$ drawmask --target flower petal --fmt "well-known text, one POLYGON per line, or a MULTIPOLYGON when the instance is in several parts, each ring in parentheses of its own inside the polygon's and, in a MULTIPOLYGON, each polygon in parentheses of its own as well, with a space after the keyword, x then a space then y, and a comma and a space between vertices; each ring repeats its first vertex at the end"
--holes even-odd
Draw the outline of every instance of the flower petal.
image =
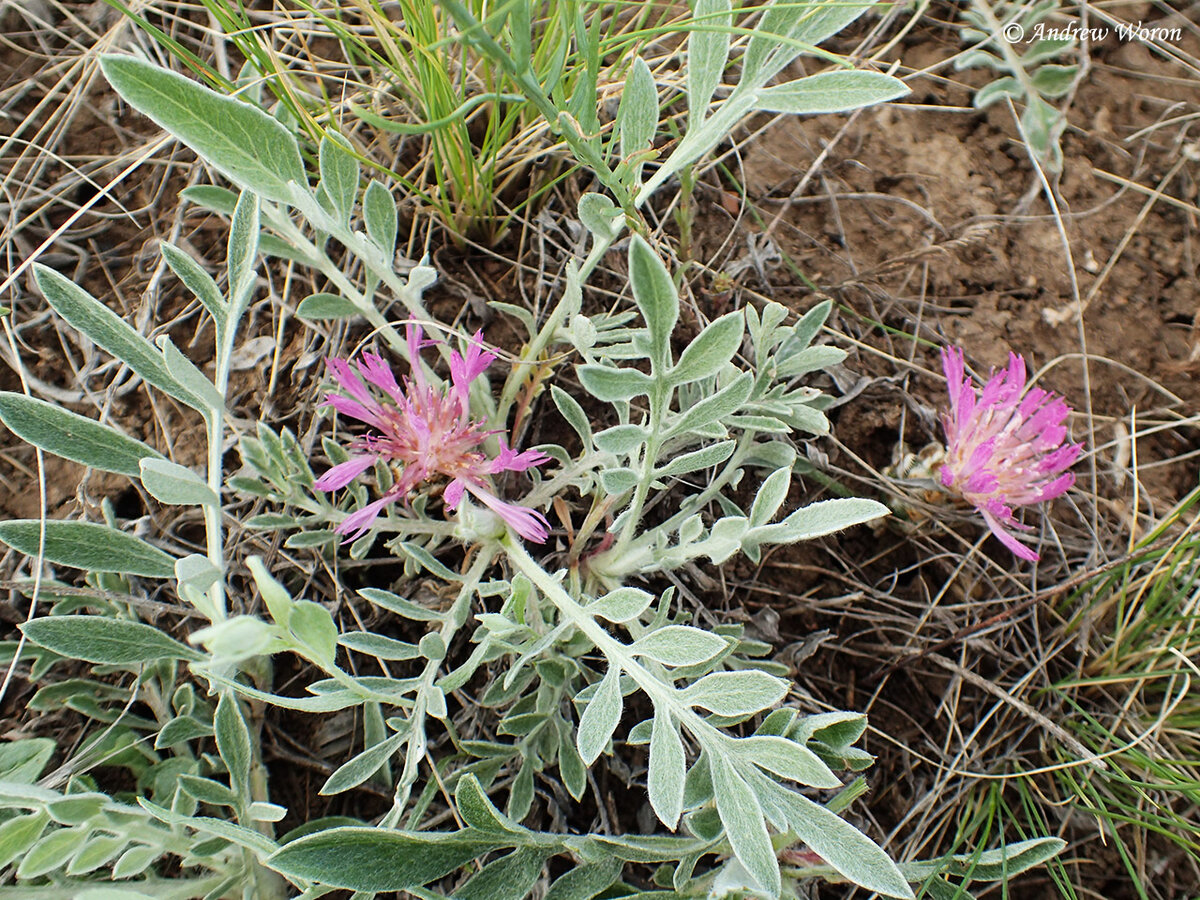
POLYGON ((339 489, 348 484, 373 465, 378 457, 374 455, 365 455, 349 459, 345 462, 335 465, 314 482, 314 488, 323 491, 331 491, 339 489))
POLYGON ((549 523, 540 512, 523 506, 507 503, 475 485, 467 483, 466 487, 471 493, 503 519, 508 525, 522 537, 535 543, 544 543, 549 535, 549 523))
POLYGON ((353 541, 369 530, 384 507, 398 499, 398 495, 393 491, 386 494, 351 514, 335 528, 335 533, 348 535, 346 542, 353 541))

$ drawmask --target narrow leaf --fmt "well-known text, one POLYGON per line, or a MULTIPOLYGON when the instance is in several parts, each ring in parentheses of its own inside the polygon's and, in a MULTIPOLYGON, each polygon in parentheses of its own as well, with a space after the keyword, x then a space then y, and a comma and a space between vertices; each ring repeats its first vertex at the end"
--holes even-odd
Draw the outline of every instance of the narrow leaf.
POLYGON ((683 744, 672 715, 660 706, 655 711, 650 742, 647 782, 649 799, 657 816, 669 829, 674 830, 682 810, 686 767, 683 744))
POLYGON ((911 91, 899 80, 883 73, 861 70, 820 73, 758 90, 754 106, 760 111, 795 114, 820 114, 845 112, 893 100, 906 95, 911 91))
POLYGON ((190 469, 163 459, 148 458, 141 461, 141 481, 148 492, 162 503, 172 505, 206 505, 219 508, 220 502, 216 494, 204 480, 190 469))
POLYGON ((710 323, 685 349, 678 362, 671 370, 668 377, 673 384, 680 385, 716 375, 732 358, 740 346, 744 331, 744 316, 742 310, 737 310, 721 317, 710 323))
POLYGON ((222 691, 214 717, 214 730, 217 749, 228 770, 233 791, 239 798, 250 798, 250 773, 253 757, 251 736, 239 703, 232 691, 222 691))
POLYGON ((91 419, 66 410, 57 405, 16 393, 4 391, 0 393, 0 420, 18 437, 50 453, 95 469, 137 477, 139 473, 139 461, 147 458, 162 459, 161 455, 143 443, 91 419))
POLYGON ((291 194, 288 183, 306 187, 307 181, 296 140, 282 124, 264 112, 236 99, 220 95, 184 77, 132 57, 108 55, 101 57, 101 67, 108 81, 127 102, 178 138, 242 188, 248 188, 271 200, 288 204, 291 194))
POLYGON ((689 129, 694 128, 703 120, 716 89, 720 85, 728 58, 731 37, 732 13, 730 0, 696 0, 693 17, 695 29, 689 32, 687 50, 687 95, 689 115, 689 129))
MULTIPOLYGON (((93 523, 53 520, 47 520, 45 524, 45 559, 51 562, 93 572, 110 572, 156 578, 171 578, 174 574, 174 559, 164 552, 137 538, 107 526, 93 523)), ((12 520, 0 523, 0 541, 30 557, 36 557, 39 550, 39 534, 43 523, 37 520, 12 520)))
POLYGON ((631 240, 629 254, 630 279, 635 301, 641 311, 648 328, 655 363, 663 372, 670 364, 670 338, 679 314, 679 301, 677 289, 663 261, 640 236, 636 235, 631 240))
POLYGON ((630 653, 648 658, 669 666, 692 666, 710 660, 728 647, 728 642, 719 635, 690 626, 668 625, 643 636, 630 646, 630 653))
POLYGON ((712 777, 717 810, 735 855, 753 879, 771 896, 780 896, 781 878, 778 864, 758 800, 745 781, 723 757, 712 757, 712 777))
POLYGON ((57 272, 35 262, 34 267, 35 279, 47 301, 63 319, 103 349, 128 366, 145 381, 190 406, 195 406, 197 402, 170 374, 161 356, 151 343, 117 315, 84 290, 57 272))
POLYGON ((577 746, 585 765, 590 766, 606 747, 619 722, 623 704, 620 686, 620 669, 611 665, 581 716, 577 736, 577 746))
POLYGON ((30 641, 66 657, 96 664, 130 666, 170 659, 201 661, 206 658, 202 654, 169 637, 154 627, 140 623, 94 615, 49 616, 29 621, 20 627, 30 641))
POLYGON ((286 876, 308 880, 332 887, 369 892, 400 891, 418 887, 448 874, 485 853, 497 844, 489 837, 473 830, 454 833, 414 833, 364 827, 339 827, 304 836, 287 844, 268 859, 270 867, 286 876))

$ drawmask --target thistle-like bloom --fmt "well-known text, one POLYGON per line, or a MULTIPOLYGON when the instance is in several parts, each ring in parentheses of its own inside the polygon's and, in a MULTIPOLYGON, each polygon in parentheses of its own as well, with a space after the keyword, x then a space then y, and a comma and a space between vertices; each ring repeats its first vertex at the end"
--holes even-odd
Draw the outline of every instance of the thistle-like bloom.
POLYGON ((550 459, 539 451, 514 452, 501 438, 499 455, 490 459, 481 448, 493 431, 484 430, 482 422, 471 421, 468 398, 470 385, 496 358, 482 347, 482 332, 476 332, 464 357, 454 350, 450 354, 450 384, 436 388, 426 380, 419 363, 420 350, 436 342, 424 339, 422 328, 409 324, 406 335, 413 374, 400 385, 381 356, 368 352, 353 363, 339 358, 327 358, 328 367, 344 393, 329 393, 325 403, 347 416, 366 423, 376 430, 352 441, 350 459, 331 468, 314 484, 319 490, 330 491, 344 487, 379 461, 391 466, 396 477, 393 486, 378 499, 349 515, 335 530, 353 539, 367 531, 386 505, 403 499, 419 485, 437 479, 448 479, 443 495, 447 509, 456 509, 468 491, 525 539, 540 543, 548 537, 549 524, 541 512, 499 500, 488 477, 505 471, 524 471, 550 459))
POLYGON ((1011 353, 1008 368, 992 374, 979 395, 964 371, 964 358, 961 348, 945 348, 941 355, 950 398, 949 412, 941 416, 947 440, 947 457, 939 472, 943 486, 957 491, 981 513, 993 534, 1017 556, 1035 562, 1039 555, 1020 541, 1012 532, 1033 530, 1015 519, 1014 508, 1050 500, 1063 495, 1075 481, 1069 470, 1081 453, 1082 444, 1064 444, 1068 429, 1062 424, 1071 410, 1062 397, 1034 386, 1027 391, 1024 359, 1011 353))

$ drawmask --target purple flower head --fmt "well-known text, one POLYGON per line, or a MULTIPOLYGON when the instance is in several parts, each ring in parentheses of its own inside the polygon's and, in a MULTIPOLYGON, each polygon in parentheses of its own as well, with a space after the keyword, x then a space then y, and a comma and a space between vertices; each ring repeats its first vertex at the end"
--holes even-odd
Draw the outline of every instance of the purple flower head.
POLYGON ((482 332, 475 333, 465 356, 450 352, 450 384, 438 388, 428 383, 419 365, 419 350, 436 343, 425 339, 421 327, 409 324, 406 335, 413 374, 400 384, 381 356, 368 352, 352 364, 347 360, 329 358, 326 363, 342 392, 328 394, 325 404, 372 427, 373 431, 352 441, 350 459, 331 468, 314 485, 326 492, 344 487, 380 461, 392 467, 397 479, 384 495, 348 516, 335 530, 353 539, 366 532, 387 504, 403 499, 417 486, 438 478, 448 480, 442 496, 448 509, 456 509, 467 491, 527 540, 542 543, 548 538, 549 524, 541 512, 499 500, 488 477, 506 471, 524 471, 550 459, 539 451, 514 452, 501 439, 499 456, 491 459, 483 450, 483 443, 496 432, 485 430, 481 422, 471 420, 468 399, 470 386, 496 358, 483 348, 482 332))
POLYGON ((992 373, 979 395, 970 378, 965 375, 962 349, 948 348, 942 350, 942 361, 950 398, 949 411, 941 416, 947 440, 947 457, 939 472, 943 486, 957 491, 981 513, 993 534, 1020 558, 1036 561, 1039 554, 1018 540, 1012 532, 1033 530, 1015 519, 1014 508, 1059 498, 1075 481, 1069 470, 1081 453, 1082 444, 1064 444, 1068 431, 1063 423, 1071 410, 1062 397, 1034 386, 1027 391, 1024 359, 1011 353, 1007 369, 992 373))

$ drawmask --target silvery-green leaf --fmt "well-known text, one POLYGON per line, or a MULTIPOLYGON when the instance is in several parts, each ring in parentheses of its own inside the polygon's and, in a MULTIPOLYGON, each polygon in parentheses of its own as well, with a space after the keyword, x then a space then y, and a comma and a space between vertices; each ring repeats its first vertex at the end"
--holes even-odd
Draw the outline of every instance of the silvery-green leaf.
POLYGON ((1015 99, 1020 99, 1024 92, 1022 87, 1018 80, 1011 76, 1004 76, 991 82, 976 92, 973 103, 977 109, 983 109, 1003 98, 1007 97, 1015 99))
MULTIPOLYGON (((621 156, 626 160, 638 153, 648 150, 652 144, 659 117, 657 90, 652 73, 644 60, 638 55, 631 66, 617 112, 616 126, 618 130, 621 156)), ((639 181, 643 160, 634 163, 633 178, 635 183, 639 181)))
POLYGON ((685 348, 677 364, 670 370, 668 377, 671 383, 678 385, 685 384, 716 375, 732 358, 740 346, 744 331, 744 317, 741 309, 720 317, 712 322, 685 348))
POLYGON ((147 491, 160 502, 171 505, 207 505, 215 507, 219 506, 219 499, 207 483, 198 475, 190 469, 163 459, 146 458, 141 461, 141 480, 147 491))
POLYGON ((302 318, 312 320, 335 319, 347 318, 360 314, 361 310, 350 301, 336 294, 321 292, 309 296, 303 299, 297 307, 296 314, 302 318))
POLYGON ((816 46, 851 23, 875 4, 875 0, 817 0, 803 3, 777 2, 770 5, 757 25, 743 57, 742 84, 761 86, 785 67, 802 51, 794 44, 816 46), (780 38, 791 39, 786 44, 780 38))
POLYGON ((572 428, 579 436, 586 451, 592 447, 592 436, 590 422, 585 412, 576 400, 556 385, 551 385, 551 396, 560 413, 572 428))
POLYGON ((318 791, 322 795, 335 795, 358 786, 369 779, 385 765, 409 737, 409 731, 399 731, 361 752, 334 771, 318 791))
POLYGON ((163 355, 163 360, 170 375, 192 395, 199 401, 201 405, 190 404, 206 415, 223 412, 225 405, 225 399, 217 390, 214 384, 177 348, 169 336, 164 334, 155 339, 163 355))
POLYGON ((960 53, 955 59, 954 66, 956 72, 971 68, 988 68, 999 71, 1006 70, 1007 64, 1003 59, 985 50, 977 48, 960 53))
POLYGON ((728 58, 731 37, 732 13, 730 0, 695 0, 692 27, 688 35, 686 72, 689 119, 689 128, 695 127, 703 120, 716 89, 720 85, 728 58))
POLYGON ((0 824, 0 868, 6 869, 13 861, 22 856, 37 842, 49 821, 49 816, 44 812, 39 810, 28 814, 15 816, 0 824))
POLYGON ((798 114, 817 114, 845 112, 893 100, 908 94, 910 90, 900 80, 882 73, 862 70, 852 70, 821 73, 761 89, 757 92, 754 107, 763 112, 798 114))
POLYGON ((769 523, 774 517, 786 498, 791 484, 792 473, 790 467, 777 469, 765 480, 757 493, 749 515, 750 526, 755 527, 769 523))
POLYGON ((1074 82, 1079 66, 1049 65, 1044 65, 1034 73, 1031 80, 1034 86, 1041 95, 1048 98, 1060 98, 1069 92, 1074 82))
MULTIPOLYGON (((94 572, 111 572, 155 578, 171 578, 174 573, 174 558, 138 538, 104 525, 83 522, 46 520, 44 558, 50 562, 94 572)), ((39 537, 43 523, 38 520, 8 520, 0 523, 0 541, 29 557, 37 557, 39 550, 39 537)))
POLYGON ((164 260, 189 290, 202 304, 213 318, 219 329, 224 329, 227 319, 228 312, 224 298, 214 280, 203 267, 184 251, 164 240, 160 242, 159 247, 164 260))
POLYGON ((808 786, 825 789, 836 789, 842 786, 841 781, 816 754, 801 744, 782 737, 766 735, 756 735, 738 740, 734 745, 739 757, 779 776, 808 786))
POLYGON ((248 188, 268 199, 288 203, 292 194, 287 184, 306 185, 306 176, 296 140, 283 125, 264 112, 236 99, 220 95, 184 77, 132 57, 106 55, 101 57, 101 67, 108 81, 127 102, 178 138, 242 188, 248 188))
POLYGON ((646 430, 640 426, 628 424, 614 426, 594 434, 593 438, 596 447, 603 452, 610 453, 620 457, 627 455, 635 448, 646 442, 648 434, 646 430))
POLYGON ((717 634, 689 626, 669 625, 651 632, 638 639, 629 648, 632 654, 649 658, 668 666, 687 666, 696 665, 712 659, 728 647, 728 642, 717 634))
POLYGON ((749 372, 744 372, 716 393, 708 397, 686 410, 671 423, 668 436, 690 434, 700 428, 720 421, 723 417, 736 412, 742 408, 748 399, 753 388, 753 377, 749 372))
POLYGON ((0 391, 0 420, 18 437, 50 453, 95 469, 137 477, 140 471, 139 464, 143 458, 162 458, 160 454, 140 441, 122 434, 114 428, 64 409, 57 405, 8 391, 0 391))
POLYGON ((655 470, 656 476, 663 478, 682 475, 692 472, 717 466, 724 462, 731 456, 737 445, 736 441, 729 440, 710 445, 706 447, 676 456, 664 466, 655 470))
POLYGON ((217 749, 230 775, 230 786, 239 797, 250 797, 250 771, 253 759, 251 736, 239 703, 231 691, 223 691, 214 714, 214 730, 217 749))
POLYGON ((475 774, 466 774, 459 781, 455 791, 455 804, 463 820, 467 825, 480 831, 503 835, 528 834, 528 830, 499 811, 485 794, 475 774))
POLYGON ((339 219, 342 224, 348 224, 357 194, 360 177, 359 164, 347 140, 341 135, 334 132, 327 132, 322 138, 319 147, 319 168, 321 177, 320 186, 332 203, 339 219))
MULTIPOLYGON (((109 863, 128 845, 129 841, 125 835, 110 835, 101 833, 90 838, 69 862, 65 871, 68 876, 76 876, 89 873, 109 863)), ((73 900, 154 900, 154 898, 126 889, 94 888, 76 894, 73 900), (117 894, 108 893, 115 890, 117 894)), ((4 865, 0 854, 0 868, 4 865)))
POLYGON ((1029 869, 1040 865, 1062 852, 1066 846, 1065 842, 1057 838, 1043 837, 1016 842, 988 851, 956 855, 947 860, 943 859, 931 862, 900 863, 898 868, 911 883, 921 882, 938 873, 959 875, 982 881, 992 880, 1001 881, 1015 876, 1029 869))
POLYGON ((657 816, 669 829, 674 830, 682 810, 686 767, 683 744, 671 714, 659 706, 655 711, 650 742, 647 782, 649 800, 657 816))
POLYGON ((277 628, 255 617, 242 615, 222 620, 193 632, 188 639, 190 643, 201 645, 215 657, 225 662, 235 662, 274 652, 280 648, 277 628))
POLYGON ((630 468, 621 467, 613 469, 602 469, 599 474, 602 488, 609 496, 617 496, 635 488, 639 480, 638 474, 630 468))
POLYGON ((391 592, 376 588, 362 588, 358 593, 372 603, 382 607, 404 618, 417 621, 440 621, 443 617, 441 612, 418 605, 391 592))
POLYGON ((424 832, 408 832, 368 827, 337 827, 301 837, 286 844, 270 857, 269 864, 272 869, 285 875, 344 889, 374 892, 399 891, 418 887, 455 871, 497 845, 495 837, 471 829, 452 833, 424 832))
POLYGON ((590 766, 606 747, 620 720, 623 704, 620 686, 620 669, 610 666, 582 715, 579 723, 576 740, 580 755, 586 765, 590 766))
POLYGON ((811 539, 825 535, 888 515, 891 511, 882 504, 871 500, 859 498, 840 498, 814 503, 793 512, 777 525, 766 526, 755 531, 770 532, 769 540, 776 543, 787 543, 811 539))
POLYGON ((754 793, 729 762, 720 756, 714 756, 711 761, 714 794, 718 813, 736 857, 753 879, 771 896, 780 896, 781 880, 778 863, 757 798, 754 793))
POLYGON ((1057 38, 1053 39, 1042 39, 1035 42, 1021 56, 1021 61, 1026 69, 1057 56, 1075 45, 1075 41, 1070 38, 1057 38))
POLYGON ((622 587, 607 593, 584 608, 590 615, 600 617, 615 623, 625 623, 638 618, 653 602, 655 596, 645 591, 631 587, 622 587))
POLYGON ((581 383, 586 390, 598 399, 608 402, 627 401, 638 395, 647 394, 653 386, 653 378, 635 369, 614 367, 596 364, 586 364, 578 367, 576 371, 581 383))
POLYGON ((681 698, 690 705, 700 707, 721 716, 732 717, 750 715, 773 706, 787 696, 788 682, 757 670, 748 670, 737 672, 716 672, 705 676, 682 691, 681 698))
POLYGON ((58 869, 66 863, 83 843, 92 831, 90 826, 66 828, 51 831, 43 836, 23 854, 16 870, 16 877, 23 880, 35 878, 58 869))
POLYGON ((380 182, 373 180, 368 183, 363 200, 363 215, 367 234, 389 259, 394 254, 397 235, 398 214, 395 201, 391 193, 380 182))
POLYGON ((343 633, 338 638, 338 644, 352 650, 370 655, 382 660, 401 660, 414 659, 421 655, 416 645, 373 633, 360 631, 343 633))
POLYGON ((487 864, 464 885, 454 892, 455 900, 525 900, 541 875, 545 861, 555 851, 537 847, 520 847, 511 853, 487 864))
POLYGON ((611 243, 617 239, 624 227, 624 214, 608 196, 588 191, 581 196, 578 206, 579 219, 598 242, 611 243))
POLYGON ((53 755, 56 748, 55 742, 49 738, 26 737, 19 740, 0 744, 0 782, 23 784, 32 784, 37 780, 45 766, 53 755))
POLYGON ((28 621, 20 627, 30 641, 68 658, 103 665, 133 666, 165 659, 196 661, 203 660, 203 655, 171 638, 157 629, 142 623, 91 615, 48 616, 28 621))
POLYGON ((230 227, 227 258, 229 302, 233 317, 238 318, 248 302, 256 280, 255 267, 261 230, 260 223, 260 205, 259 196, 251 191, 243 191, 235 208, 230 227))
POLYGON ((326 664, 332 663, 335 657, 338 632, 337 628, 328 609, 312 601, 300 600, 295 602, 288 620, 288 629, 304 647, 310 651, 315 661, 326 664))
MULTIPOLYGON (((638 234, 631 238, 629 253, 629 275, 634 297, 647 326, 654 362, 660 372, 664 372, 671 363, 670 337, 679 315, 679 301, 678 292, 669 272, 659 255, 638 234)), ((642 376, 649 382, 649 376, 642 376)))
POLYGON ((767 776, 753 772, 748 776, 764 803, 768 802, 784 816, 788 827, 828 864, 854 883, 887 896, 912 900, 913 894, 905 878, 892 860, 869 838, 834 813, 797 792, 783 787, 767 776))
POLYGON ((192 185, 180 191, 179 198, 202 208, 228 217, 232 216, 238 197, 237 193, 226 188, 213 185, 192 185))
POLYGON ((847 353, 839 348, 823 345, 811 346, 793 353, 789 352, 789 347, 785 344, 780 350, 780 358, 776 375, 780 379, 788 379, 839 364, 846 358, 847 353))
POLYGON ((35 279, 47 301, 63 319, 107 352, 127 365, 145 381, 184 403, 199 409, 198 402, 171 376, 160 354, 149 341, 113 312, 85 291, 55 271, 35 263, 34 268, 35 279))
POLYGON ((591 900, 604 892, 619 880, 622 868, 621 861, 613 856, 580 864, 555 880, 546 893, 543 900, 591 900))

